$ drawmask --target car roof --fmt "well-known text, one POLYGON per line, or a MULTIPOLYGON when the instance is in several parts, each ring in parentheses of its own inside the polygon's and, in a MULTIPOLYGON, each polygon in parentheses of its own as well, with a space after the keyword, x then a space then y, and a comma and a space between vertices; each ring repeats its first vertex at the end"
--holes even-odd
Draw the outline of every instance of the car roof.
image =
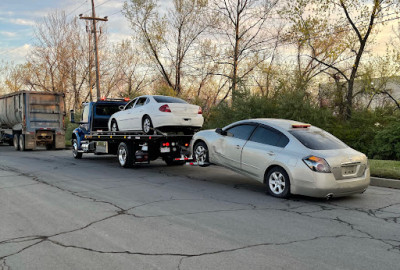
POLYGON ((244 123, 249 122, 263 124, 279 129, 287 131, 292 129, 292 125, 307 125, 309 124, 297 121, 285 119, 267 118, 258 118, 254 119, 251 119, 243 120, 236 123, 244 123))

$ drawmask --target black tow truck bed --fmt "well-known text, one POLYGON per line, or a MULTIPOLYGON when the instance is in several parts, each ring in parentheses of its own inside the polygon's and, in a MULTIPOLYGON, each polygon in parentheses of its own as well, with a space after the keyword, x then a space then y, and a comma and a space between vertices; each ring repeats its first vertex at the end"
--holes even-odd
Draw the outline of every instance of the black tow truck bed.
POLYGON ((82 153, 109 154, 117 154, 119 164, 123 167, 131 167, 138 164, 149 164, 151 160, 154 160, 160 157, 169 165, 182 165, 193 160, 190 157, 190 141, 193 135, 178 135, 174 134, 150 135, 145 135, 140 133, 117 131, 97 131, 84 136, 84 140, 81 142, 82 150, 79 151, 82 157, 82 153))

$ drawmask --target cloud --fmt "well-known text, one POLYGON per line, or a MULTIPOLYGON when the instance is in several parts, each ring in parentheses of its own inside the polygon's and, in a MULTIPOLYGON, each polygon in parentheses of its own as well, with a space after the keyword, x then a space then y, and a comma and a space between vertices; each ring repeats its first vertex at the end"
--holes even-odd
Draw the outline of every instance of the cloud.
POLYGON ((33 20, 21 19, 12 19, 9 21, 13 24, 22 25, 31 26, 35 25, 35 22, 33 20))
POLYGON ((14 32, 0 31, 0 34, 7 37, 15 37, 18 35, 14 32))
POLYGON ((0 48, 6 50, 1 53, 3 54, 0 53, 1 58, 6 61, 11 61, 17 64, 20 64, 25 62, 26 61, 26 57, 32 49, 33 48, 31 44, 25 44, 23 45, 18 47, 8 48, 0 48))

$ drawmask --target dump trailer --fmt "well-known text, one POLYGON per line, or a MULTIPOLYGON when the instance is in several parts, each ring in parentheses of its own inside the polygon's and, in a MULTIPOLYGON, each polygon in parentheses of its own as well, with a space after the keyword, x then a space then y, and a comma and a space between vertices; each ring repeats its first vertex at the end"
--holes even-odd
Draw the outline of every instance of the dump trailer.
POLYGON ((21 91, 7 95, 0 96, 0 129, 3 131, 2 134, 10 134, 2 137, 10 139, 11 134, 13 144, 16 150, 24 151, 36 149, 37 146, 45 146, 47 150, 54 149, 60 149, 65 148, 65 111, 64 94, 51 92, 21 91))

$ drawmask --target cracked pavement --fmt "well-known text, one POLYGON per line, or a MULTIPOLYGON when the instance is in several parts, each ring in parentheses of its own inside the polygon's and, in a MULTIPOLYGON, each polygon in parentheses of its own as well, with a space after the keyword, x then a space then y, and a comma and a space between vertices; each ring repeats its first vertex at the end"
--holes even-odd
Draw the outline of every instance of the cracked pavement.
POLYGON ((298 196, 286 200, 278 199, 266 195, 264 186, 223 168, 213 166, 205 168, 185 166, 167 167, 160 161, 135 169, 121 169, 113 156, 84 155, 83 160, 74 160, 70 151, 43 151, 17 152, 10 147, 0 146, 0 270, 19 269, 265 269, 400 269, 400 190, 371 187, 364 194, 328 201, 298 196))

